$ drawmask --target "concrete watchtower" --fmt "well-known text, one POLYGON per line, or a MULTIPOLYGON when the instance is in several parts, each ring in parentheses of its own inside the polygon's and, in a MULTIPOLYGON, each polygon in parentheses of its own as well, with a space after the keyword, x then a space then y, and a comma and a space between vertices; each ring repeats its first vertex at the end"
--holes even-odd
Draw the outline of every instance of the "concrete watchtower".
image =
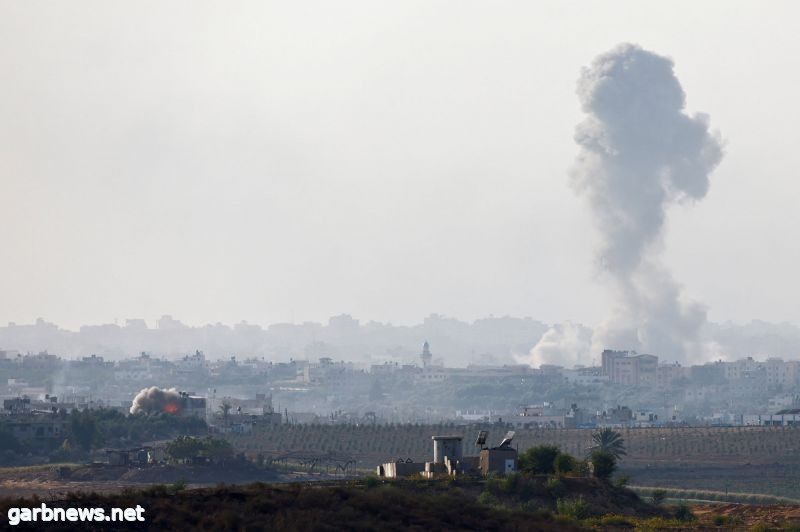
POLYGON ((432 436, 434 449, 433 464, 444 464, 446 456, 451 462, 460 461, 462 458, 462 436, 432 436))

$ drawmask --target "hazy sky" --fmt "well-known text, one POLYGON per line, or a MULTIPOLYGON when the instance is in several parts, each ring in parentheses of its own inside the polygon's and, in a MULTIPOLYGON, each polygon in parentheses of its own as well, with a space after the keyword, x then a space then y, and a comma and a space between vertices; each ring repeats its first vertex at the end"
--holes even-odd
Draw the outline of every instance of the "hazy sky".
POLYGON ((691 112, 706 112, 727 143, 705 200, 670 212, 663 256, 687 295, 708 305, 710 320, 748 321, 752 318, 800 323, 800 248, 796 240, 800 200, 800 69, 800 5, 795 2, 466 2, 224 2, 2 1, 0 8, 0 321, 29 322, 40 316, 68 327, 134 317, 152 320, 168 312, 188 323, 322 320, 344 311, 361 318, 412 324, 433 311, 468 320, 492 314, 530 316, 549 322, 571 319, 594 325, 603 317, 610 298, 595 277, 593 258, 597 239, 584 203, 569 187, 567 174, 577 152, 572 133, 582 117, 574 88, 582 66, 620 42, 632 42, 672 58, 691 112))

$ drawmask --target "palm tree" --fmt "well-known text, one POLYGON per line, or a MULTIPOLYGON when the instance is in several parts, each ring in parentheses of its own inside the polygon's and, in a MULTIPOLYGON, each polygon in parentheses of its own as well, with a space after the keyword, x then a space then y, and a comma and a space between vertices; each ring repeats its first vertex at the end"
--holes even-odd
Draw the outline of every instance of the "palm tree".
POLYGON ((620 457, 626 455, 624 440, 621 434, 609 428, 604 428, 596 431, 592 434, 592 447, 590 447, 590 452, 599 451, 603 451, 613 455, 616 459, 620 459, 620 457))

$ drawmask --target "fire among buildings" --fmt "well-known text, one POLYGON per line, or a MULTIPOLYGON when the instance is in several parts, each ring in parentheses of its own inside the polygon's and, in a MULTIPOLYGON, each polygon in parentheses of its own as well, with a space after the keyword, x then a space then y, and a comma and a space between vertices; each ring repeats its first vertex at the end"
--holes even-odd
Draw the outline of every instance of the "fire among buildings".
POLYGON ((189 392, 179 391, 175 388, 163 389, 153 386, 141 390, 136 396, 130 409, 131 414, 145 413, 150 414, 161 413, 184 416, 206 417, 206 398, 193 395, 189 392))

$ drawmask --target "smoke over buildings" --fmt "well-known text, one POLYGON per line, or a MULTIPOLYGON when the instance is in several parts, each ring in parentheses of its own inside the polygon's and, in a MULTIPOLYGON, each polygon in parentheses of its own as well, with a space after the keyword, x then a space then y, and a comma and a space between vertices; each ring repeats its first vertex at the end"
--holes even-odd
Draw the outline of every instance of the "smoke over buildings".
MULTIPOLYGON (((610 285, 614 299, 612 310, 603 324, 594 331, 591 352, 598 353, 604 348, 631 349, 656 353, 668 359, 684 360, 704 351, 700 334, 707 318, 703 305, 683 300, 680 286, 661 262, 659 255, 667 210, 672 204, 702 200, 709 188, 709 175, 722 158, 721 140, 710 131, 706 115, 688 115, 684 112, 685 94, 674 73, 671 60, 631 44, 623 44, 601 55, 582 71, 577 91, 586 119, 577 127, 575 138, 581 151, 571 174, 571 183, 577 193, 586 199, 601 240, 597 258, 602 279, 610 285)), ((566 331, 552 330, 544 339, 551 345, 572 345, 554 337, 566 331)), ((545 348, 537 345, 532 352, 539 353, 545 348)))
POLYGON ((180 393, 176 388, 164 389, 154 386, 142 389, 134 398, 130 411, 131 414, 146 413, 179 413, 182 407, 182 398, 180 393))
POLYGON ((592 330, 580 324, 568 322, 553 325, 542 337, 531 352, 531 364, 538 367, 544 364, 550 364, 569 367, 579 364, 586 364, 591 358, 590 346, 592 337, 592 330))

